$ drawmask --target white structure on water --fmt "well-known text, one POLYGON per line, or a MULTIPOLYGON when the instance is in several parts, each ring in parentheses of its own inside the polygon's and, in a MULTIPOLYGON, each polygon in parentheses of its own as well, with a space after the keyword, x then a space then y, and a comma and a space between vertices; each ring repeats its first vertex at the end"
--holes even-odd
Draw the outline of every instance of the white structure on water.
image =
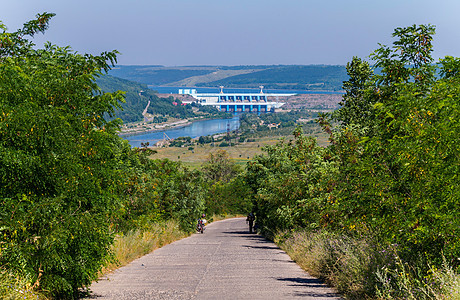
POLYGON ((284 104, 273 100, 273 98, 287 96, 292 96, 296 94, 265 94, 263 91, 263 86, 260 86, 260 93, 224 93, 222 85, 220 88, 220 93, 197 93, 196 89, 179 89, 179 94, 185 95, 189 95, 196 99, 196 102, 202 105, 211 105, 217 107, 220 111, 233 112, 266 112, 273 111, 277 108, 279 108, 284 104))

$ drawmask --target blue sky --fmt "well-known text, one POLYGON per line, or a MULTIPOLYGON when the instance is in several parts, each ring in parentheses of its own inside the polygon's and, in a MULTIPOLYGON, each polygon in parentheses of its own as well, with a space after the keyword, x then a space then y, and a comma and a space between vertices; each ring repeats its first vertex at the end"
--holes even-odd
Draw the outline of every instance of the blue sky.
POLYGON ((391 44, 393 28, 419 24, 434 24, 437 29, 434 44, 436 58, 447 55, 460 56, 460 0, 454 0, 288 0, 91 0, 0 0, 0 20, 12 31, 21 27, 24 22, 33 18, 37 13, 46 11, 56 13, 46 34, 37 38, 37 43, 48 41, 61 46, 69 45, 78 52, 97 54, 101 52, 116 49, 122 53, 118 60, 119 64, 180 66, 189 65, 328 64, 346 64, 354 56, 365 58, 378 47, 378 43, 391 44))

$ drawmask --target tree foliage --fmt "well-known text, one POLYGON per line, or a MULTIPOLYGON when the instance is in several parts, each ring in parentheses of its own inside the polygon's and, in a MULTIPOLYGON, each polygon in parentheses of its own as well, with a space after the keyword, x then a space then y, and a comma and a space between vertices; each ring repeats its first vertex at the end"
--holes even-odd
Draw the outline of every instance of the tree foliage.
POLYGON ((193 231, 195 219, 204 211, 205 187, 201 173, 187 169, 179 163, 148 159, 155 152, 145 148, 133 148, 117 135, 121 121, 112 117, 124 100, 122 92, 103 93, 95 80, 116 62, 116 51, 105 52, 98 56, 77 54, 68 47, 60 47, 47 43, 42 50, 25 38, 46 30, 53 14, 37 14, 37 19, 25 24, 23 29, 10 34, 2 24, 0 51, 0 260, 3 272, 24 278, 32 287, 56 298, 77 298, 79 288, 90 285, 106 263, 112 259, 110 251, 114 232, 146 228, 153 222, 176 218, 184 230, 193 231))
POLYGON ((381 74, 370 76, 367 82, 378 83, 358 88, 375 104, 370 109, 374 118, 366 122, 353 122, 359 126, 368 126, 369 132, 364 134, 345 126, 338 127, 336 134, 341 137, 334 146, 341 157, 340 174, 336 190, 336 205, 342 217, 344 226, 360 226, 378 234, 389 242, 396 242, 401 245, 401 253, 408 258, 421 253, 430 261, 440 264, 441 260, 439 253, 444 252, 454 265, 458 264, 455 258, 460 254, 460 246, 455 237, 459 235, 458 210, 455 206, 460 196, 456 191, 459 183, 455 175, 458 171, 458 147, 452 147, 460 138, 452 133, 458 131, 458 97, 458 77, 455 70, 458 66, 452 58, 440 60, 441 78, 435 78, 435 66, 431 57, 432 47, 431 43, 434 26, 414 26, 396 29, 393 36, 397 38, 392 49, 383 46, 373 54, 377 66, 382 68, 381 74))
POLYGON ((371 79, 373 75, 373 72, 368 62, 364 61, 357 57, 353 57, 352 61, 348 63, 346 67, 349 79, 343 83, 343 89, 345 90, 345 94, 340 102, 341 108, 336 114, 336 118, 344 124, 361 124, 365 127, 373 118, 373 112, 372 108, 374 99, 372 95, 375 84, 371 79))
POLYGON ((218 215, 231 214, 246 214, 250 212, 252 208, 251 197, 251 192, 245 181, 241 168, 229 159, 228 153, 223 150, 218 150, 209 155, 208 159, 202 166, 201 170, 203 178, 206 184, 207 193, 206 198, 206 212, 210 215, 214 214, 218 215))
POLYGON ((207 161, 203 165, 202 170, 204 174, 205 178, 213 182, 222 181, 227 182, 231 179, 237 174, 239 169, 237 165, 230 161, 228 154, 225 150, 218 150, 213 153, 210 153, 207 161))
POLYGON ((136 228, 144 228, 155 222, 162 220, 174 219, 179 221, 181 228, 185 231, 193 231, 196 219, 204 210, 204 203, 205 191, 202 177, 199 171, 192 171, 186 168, 180 163, 167 160, 153 160, 148 158, 150 151, 139 150, 127 152, 127 169, 123 178, 124 184, 120 187, 118 192, 124 200, 122 204, 118 209, 113 224, 119 231, 124 232, 136 228))
POLYGON ((34 44, 25 38, 46 30, 52 14, 37 15, 37 19, 25 24, 23 29, 10 34, 5 31, 1 34, 0 59, 0 192, 2 204, 0 210, 1 265, 22 274, 41 289, 53 291, 54 295, 71 296, 77 288, 90 283, 107 260, 112 239, 105 221, 119 201, 110 191, 117 183, 118 150, 122 144, 116 133, 119 123, 115 120, 109 123, 102 117, 106 113, 112 113, 122 99, 122 93, 101 93, 93 80, 116 61, 116 51, 103 53, 99 56, 83 55, 72 52, 70 48, 45 44, 44 49, 35 49, 34 44))
MULTIPOLYGON (((201 171, 191 170, 176 162, 150 159, 155 151, 145 148, 133 148, 117 135, 122 121, 113 117, 124 100, 124 92, 104 93, 95 81, 116 62, 117 51, 105 52, 98 56, 75 53, 68 47, 61 47, 47 43, 40 49, 27 39, 45 30, 53 14, 43 13, 16 32, 8 33, 1 23, 0 46, 0 269, 5 278, 18 277, 34 289, 56 298, 77 298, 79 288, 91 285, 105 264, 113 259, 110 251, 114 233, 149 228, 152 223, 170 219, 176 219, 183 230, 192 231, 197 217, 204 212, 209 186, 201 171)), ((229 165, 218 170, 218 180, 224 180, 220 188, 227 199, 231 190, 227 185, 236 173, 236 168, 229 165)), ((191 106, 174 106, 171 99, 163 99, 165 112, 192 111, 191 106)), ((242 186, 238 181, 234 186, 242 186)))
POLYGON ((0 259, 2 267, 25 278, 38 289, 45 291, 56 297, 75 297, 78 288, 90 284, 102 267, 110 258, 109 250, 112 240, 107 221, 121 201, 115 191, 120 182, 122 156, 130 147, 116 135, 120 123, 117 119, 109 122, 104 119, 104 114, 112 114, 123 99, 122 92, 102 93, 94 80, 116 62, 116 51, 105 52, 98 56, 74 53, 69 47, 59 47, 46 42, 43 49, 38 49, 27 38, 44 31, 54 14, 44 13, 24 25, 23 29, 9 34, 2 25, 0 49, 0 179, 0 259))
POLYGON ((350 79, 344 83, 345 92, 341 109, 331 116, 323 116, 318 120, 330 137, 331 144, 326 149, 320 148, 297 131, 295 142, 283 143, 266 149, 267 155, 257 157, 248 164, 247 181, 255 192, 259 220, 267 231, 290 228, 325 228, 353 235, 365 235, 374 237, 384 245, 394 244, 399 254, 408 263, 415 260, 425 260, 427 268, 429 264, 442 265, 442 253, 451 265, 458 268, 460 251, 459 180, 460 165, 459 80, 460 63, 458 58, 447 57, 434 64, 431 56, 434 27, 430 25, 414 26, 396 29, 394 34, 395 40, 392 47, 382 46, 371 55, 377 67, 381 69, 379 75, 373 72, 368 62, 355 58, 346 66, 350 79))

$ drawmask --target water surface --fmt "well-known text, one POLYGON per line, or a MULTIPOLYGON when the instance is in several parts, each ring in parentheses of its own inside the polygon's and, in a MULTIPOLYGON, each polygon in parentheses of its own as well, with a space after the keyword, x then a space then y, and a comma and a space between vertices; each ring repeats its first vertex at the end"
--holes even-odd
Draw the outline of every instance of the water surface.
POLYGON ((151 132, 126 136, 122 136, 129 142, 132 147, 141 147, 141 143, 148 143, 152 145, 159 141, 164 139, 166 134, 169 138, 174 139, 180 137, 189 137, 193 138, 227 132, 227 128, 231 131, 238 129, 240 124, 239 120, 239 116, 235 116, 230 119, 221 119, 198 121, 186 126, 178 128, 151 132))

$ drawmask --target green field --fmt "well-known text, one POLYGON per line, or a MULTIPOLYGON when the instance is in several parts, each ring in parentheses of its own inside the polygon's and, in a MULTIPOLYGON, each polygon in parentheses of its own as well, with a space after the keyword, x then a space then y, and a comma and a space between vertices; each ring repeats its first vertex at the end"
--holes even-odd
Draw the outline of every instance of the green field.
MULTIPOLYGON (((291 134, 290 136, 277 136, 257 138, 255 142, 247 142, 228 147, 221 147, 213 146, 210 144, 199 145, 193 146, 194 150, 188 150, 188 147, 171 147, 153 148, 158 152, 150 157, 153 159, 162 159, 166 158, 175 161, 181 161, 186 165, 194 169, 199 168, 208 158, 210 153, 220 150, 226 150, 231 160, 237 164, 243 166, 256 155, 263 153, 263 147, 269 145, 273 145, 283 138, 287 141, 294 138, 291 134)), ((319 145, 324 146, 328 144, 328 139, 326 135, 322 133, 313 135, 317 138, 319 145)))

